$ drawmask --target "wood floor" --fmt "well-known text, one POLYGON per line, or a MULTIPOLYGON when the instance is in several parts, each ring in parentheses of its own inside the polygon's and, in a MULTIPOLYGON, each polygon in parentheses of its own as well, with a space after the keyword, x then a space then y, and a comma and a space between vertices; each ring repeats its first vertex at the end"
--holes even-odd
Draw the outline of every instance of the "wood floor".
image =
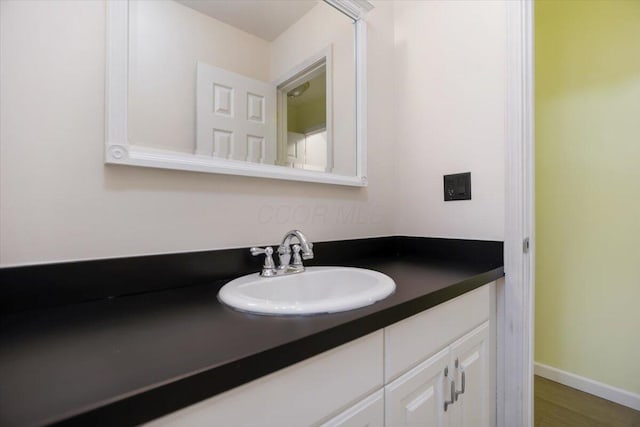
POLYGON ((534 427, 618 427, 640 427, 640 412, 634 410, 546 379, 535 375, 534 382, 534 427))

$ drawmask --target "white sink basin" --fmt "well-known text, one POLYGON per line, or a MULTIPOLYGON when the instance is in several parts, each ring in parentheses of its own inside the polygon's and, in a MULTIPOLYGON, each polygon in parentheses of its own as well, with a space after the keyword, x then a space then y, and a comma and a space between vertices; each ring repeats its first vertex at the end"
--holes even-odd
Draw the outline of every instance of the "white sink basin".
POLYGON ((260 314, 283 315, 297 315, 345 311, 366 306, 385 298, 395 291, 395 283, 391 278, 379 272, 364 269, 345 267, 308 267, 301 273, 272 277, 262 277, 257 273, 241 277, 228 283, 219 291, 218 296, 220 301, 238 310, 260 314))

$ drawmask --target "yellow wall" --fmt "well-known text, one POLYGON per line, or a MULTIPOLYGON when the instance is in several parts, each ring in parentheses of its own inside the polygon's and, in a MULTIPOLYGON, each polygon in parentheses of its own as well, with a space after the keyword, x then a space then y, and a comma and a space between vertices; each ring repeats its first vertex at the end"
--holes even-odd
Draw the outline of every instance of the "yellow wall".
POLYGON ((536 51, 536 219, 537 223, 536 306, 536 361, 636 393, 640 393, 640 243, 640 1, 588 1, 537 1, 535 13, 536 51))
POLYGON ((310 131, 326 125, 326 98, 324 97, 312 100, 314 101, 298 104, 288 103, 287 120, 288 131, 305 134, 310 131))

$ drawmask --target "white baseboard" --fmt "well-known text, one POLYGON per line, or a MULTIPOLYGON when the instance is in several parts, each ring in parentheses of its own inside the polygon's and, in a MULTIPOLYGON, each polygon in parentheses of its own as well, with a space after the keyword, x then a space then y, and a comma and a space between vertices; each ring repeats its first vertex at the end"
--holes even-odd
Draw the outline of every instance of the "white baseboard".
POLYGON ((536 362, 534 364, 534 373, 540 376, 559 383, 622 405, 640 411, 640 394, 634 393, 565 371, 536 362))

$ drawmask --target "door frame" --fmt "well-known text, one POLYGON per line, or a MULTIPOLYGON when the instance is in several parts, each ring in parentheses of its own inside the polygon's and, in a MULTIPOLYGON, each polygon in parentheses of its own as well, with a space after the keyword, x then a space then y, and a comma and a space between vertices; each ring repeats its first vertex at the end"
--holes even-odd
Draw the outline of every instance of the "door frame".
POLYGON ((505 123, 506 138, 505 151, 505 283, 497 288, 498 328, 497 377, 497 422, 500 427, 522 426, 529 427, 533 425, 533 382, 535 241, 534 234, 534 90, 534 0, 506 1, 507 65, 507 87, 505 123))
POLYGON ((288 162, 287 150, 288 140, 287 136, 288 128, 288 116, 287 95, 290 90, 319 74, 323 67, 326 75, 325 104, 326 115, 325 128, 327 132, 327 160, 324 172, 331 172, 334 166, 333 133, 333 47, 329 46, 302 61, 273 82, 277 92, 277 161, 279 166, 286 166, 288 162))

